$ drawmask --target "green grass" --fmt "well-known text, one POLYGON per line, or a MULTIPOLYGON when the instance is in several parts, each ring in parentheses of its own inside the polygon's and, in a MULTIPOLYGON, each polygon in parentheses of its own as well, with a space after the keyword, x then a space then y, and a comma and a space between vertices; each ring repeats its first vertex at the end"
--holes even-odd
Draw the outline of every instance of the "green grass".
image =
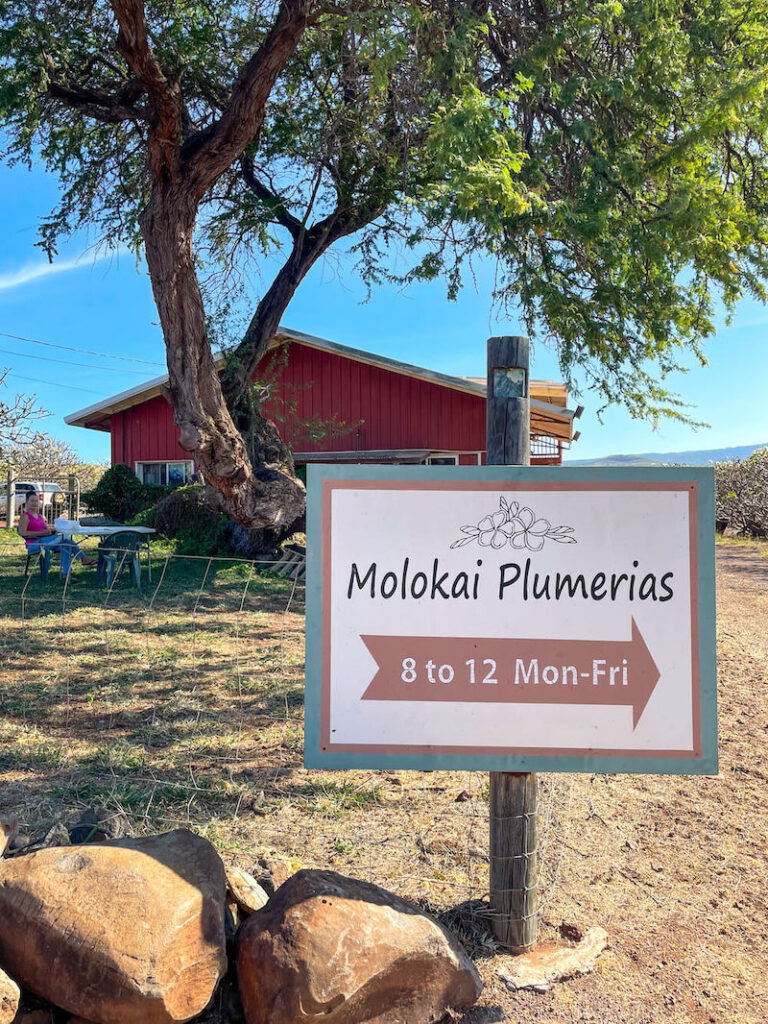
POLYGON ((8 670, 0 677, 1 771, 12 771, 15 776, 44 772, 68 775, 54 786, 55 793, 115 799, 174 808, 194 818, 195 806, 206 817, 210 810, 197 794, 215 794, 224 807, 242 797, 242 788, 222 785, 222 763, 250 765, 257 750, 269 750, 261 771, 265 777, 276 750, 295 749, 300 741, 303 704, 303 593, 289 581, 257 573, 248 563, 175 558, 159 543, 152 548, 153 581, 138 593, 125 572, 110 593, 96 583, 95 569, 77 565, 66 589, 55 559, 47 582, 43 584, 36 567, 26 580, 23 574, 25 551, 12 540, 0 556, 0 656, 8 670), (258 744, 252 725, 260 723, 258 744))

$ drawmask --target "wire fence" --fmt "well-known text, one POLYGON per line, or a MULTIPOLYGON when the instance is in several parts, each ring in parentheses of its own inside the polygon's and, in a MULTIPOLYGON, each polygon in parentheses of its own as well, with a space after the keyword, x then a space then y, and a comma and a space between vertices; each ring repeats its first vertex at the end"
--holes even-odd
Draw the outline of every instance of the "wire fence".
POLYGON ((0 528, 8 527, 8 510, 12 510, 12 519, 15 526, 24 508, 27 497, 35 492, 39 499, 39 514, 44 518, 48 525, 52 526, 56 518, 63 516, 72 519, 78 519, 85 508, 81 501, 81 484, 79 478, 72 474, 61 476, 44 477, 34 480, 18 478, 13 474, 0 475, 0 528))
MULTIPOLYGON (((488 916, 489 860, 488 773, 379 771, 308 771, 303 768, 304 584, 296 570, 279 576, 281 563, 189 557, 153 547, 151 585, 144 565, 140 591, 125 566, 136 553, 129 549, 109 550, 122 560, 110 587, 97 583, 95 567, 76 563, 66 578, 52 567, 46 583, 34 568, 24 577, 24 549, 10 542, 0 547, 0 619, 4 619, 0 652, 9 668, 0 684, 0 747, 14 758, 16 788, 0 802, 21 815, 31 833, 94 804, 113 809, 134 833, 149 833, 176 827, 195 828, 249 870, 260 860, 277 860, 289 871, 301 866, 326 867, 372 881, 448 915, 463 907, 459 930, 472 930, 471 941, 493 945, 486 928, 467 924, 488 916)), ((545 911, 557 888, 569 826, 572 776, 541 776, 538 862, 541 905, 545 911)))

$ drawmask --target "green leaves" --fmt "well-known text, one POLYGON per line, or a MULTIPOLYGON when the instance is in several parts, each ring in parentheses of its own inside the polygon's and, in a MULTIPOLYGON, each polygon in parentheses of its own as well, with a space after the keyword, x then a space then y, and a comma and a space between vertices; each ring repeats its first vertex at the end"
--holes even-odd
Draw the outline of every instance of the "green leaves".
MULTIPOLYGON (((765 299, 768 268, 768 197, 766 71, 768 64, 768 0, 605 0, 545 0, 538 4, 362 0, 318 9, 269 97, 263 126, 246 153, 255 188, 236 161, 203 198, 197 225, 197 258, 209 292, 229 294, 269 252, 295 242, 296 224, 352 235, 359 271, 367 282, 446 278, 448 297, 457 297, 467 259, 482 254, 499 262, 497 301, 558 348, 565 379, 582 373, 604 403, 623 401, 635 416, 686 416, 686 410, 664 390, 663 380, 715 332, 713 309, 718 297, 730 308, 746 293, 765 299), (392 273, 390 250, 395 241, 413 250, 413 265, 398 277, 392 273)), ((62 181, 61 200, 41 227, 41 245, 52 257, 60 236, 88 224, 109 244, 141 245, 139 218, 153 186, 147 166, 147 131, 154 112, 115 48, 116 26, 107 0, 0 1, 0 113, 6 124, 6 159, 44 162, 62 181)), ((185 106, 185 144, 190 150, 214 128, 241 70, 265 37, 277 6, 269 0, 238 6, 216 2, 151 0, 146 6, 150 41, 166 76, 178 84, 185 106)))

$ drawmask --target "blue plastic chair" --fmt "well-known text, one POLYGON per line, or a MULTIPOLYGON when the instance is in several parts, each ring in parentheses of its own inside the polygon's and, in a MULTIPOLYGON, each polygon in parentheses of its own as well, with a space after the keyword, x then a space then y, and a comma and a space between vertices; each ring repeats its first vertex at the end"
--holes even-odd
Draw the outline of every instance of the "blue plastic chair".
POLYGON ((97 579, 106 579, 107 589, 112 589, 116 574, 127 564, 136 587, 141 592, 141 571, 139 550, 144 540, 144 536, 134 531, 126 530, 107 537, 99 546, 98 552, 97 579))
POLYGON ((47 581, 52 552, 50 548, 44 548, 37 544, 32 544, 27 550, 24 572, 25 577, 28 575, 31 562, 36 555, 39 560, 39 566, 42 582, 47 581))

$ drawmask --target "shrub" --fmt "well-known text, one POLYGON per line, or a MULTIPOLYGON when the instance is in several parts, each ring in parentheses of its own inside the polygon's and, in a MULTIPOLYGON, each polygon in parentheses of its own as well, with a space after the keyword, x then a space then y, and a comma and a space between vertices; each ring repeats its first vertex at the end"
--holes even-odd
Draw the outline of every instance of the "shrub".
POLYGON ((120 522, 125 522, 135 516, 141 511, 155 505, 162 497, 170 492, 173 488, 156 485, 141 484, 131 468, 124 464, 117 464, 105 472, 94 488, 81 496, 89 511, 100 513, 120 522))
POLYGON ((128 520, 126 520, 126 525, 135 526, 143 526, 151 528, 155 527, 155 516, 156 506, 152 506, 142 510, 128 520))
POLYGON ((716 526, 721 531, 729 527, 745 535, 755 537, 768 537, 768 448, 757 449, 748 459, 716 463, 715 468, 716 492, 716 526))
POLYGON ((175 489, 161 500, 153 511, 152 524, 156 530, 172 541, 175 551, 180 554, 211 556, 226 556, 231 554, 229 539, 231 525, 227 517, 211 510, 204 501, 204 488, 199 485, 190 485, 175 489))

